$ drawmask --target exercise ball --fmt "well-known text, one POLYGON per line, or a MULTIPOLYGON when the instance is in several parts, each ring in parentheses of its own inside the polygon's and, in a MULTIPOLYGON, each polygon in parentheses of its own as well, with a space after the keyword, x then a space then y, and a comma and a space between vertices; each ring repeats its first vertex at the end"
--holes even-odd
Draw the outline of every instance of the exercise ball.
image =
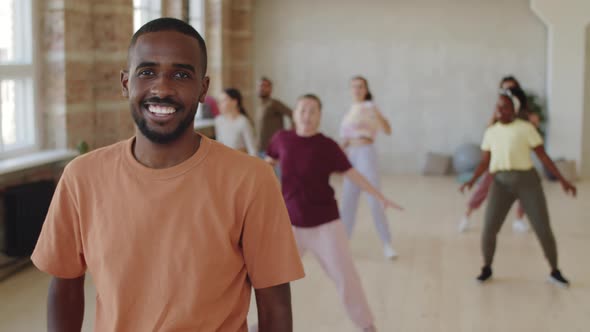
POLYGON ((465 144, 457 148, 453 156, 453 166, 456 172, 460 174, 465 173, 473 172, 477 167, 481 159, 481 150, 479 146, 475 144, 465 144))

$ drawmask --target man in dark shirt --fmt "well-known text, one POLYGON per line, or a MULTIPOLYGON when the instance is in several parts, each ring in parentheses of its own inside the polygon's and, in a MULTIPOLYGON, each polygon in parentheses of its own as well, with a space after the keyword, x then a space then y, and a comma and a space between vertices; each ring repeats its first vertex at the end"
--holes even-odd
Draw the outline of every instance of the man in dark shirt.
POLYGON ((266 152, 269 143, 273 135, 280 130, 284 128, 284 117, 286 116, 292 119, 292 110, 281 102, 275 99, 271 98, 272 90, 272 83, 267 77, 261 77, 259 84, 259 91, 258 93, 261 100, 261 105, 258 113, 259 117, 258 138, 258 151, 262 153, 266 152))

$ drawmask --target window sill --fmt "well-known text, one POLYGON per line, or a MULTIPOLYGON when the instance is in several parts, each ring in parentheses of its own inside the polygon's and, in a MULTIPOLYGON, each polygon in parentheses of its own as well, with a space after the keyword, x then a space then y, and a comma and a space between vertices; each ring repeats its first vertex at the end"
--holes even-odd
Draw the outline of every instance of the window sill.
POLYGON ((48 150, 44 151, 36 152, 17 157, 5 159, 0 161, 0 175, 4 175, 37 167, 59 162, 71 160, 79 154, 74 150, 48 150))

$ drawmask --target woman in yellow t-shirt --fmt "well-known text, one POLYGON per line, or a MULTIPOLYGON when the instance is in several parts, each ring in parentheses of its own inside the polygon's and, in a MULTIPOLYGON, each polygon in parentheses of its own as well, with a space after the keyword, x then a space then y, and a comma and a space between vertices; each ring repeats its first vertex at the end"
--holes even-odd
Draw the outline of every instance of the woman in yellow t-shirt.
MULTIPOLYGON (((490 187, 493 181, 493 177, 487 170, 482 176, 476 189, 469 200, 467 209, 460 221, 459 226, 459 232, 464 232, 468 230, 470 223, 470 218, 473 212, 479 208, 487 198, 490 187)), ((515 107, 515 111, 521 119, 527 120, 538 128, 540 124, 539 116, 533 113, 528 112, 527 98, 518 80, 513 76, 507 76, 502 78, 499 88, 503 90, 510 89, 516 89, 520 92, 516 95, 519 99, 519 107, 515 107)), ((528 231, 529 227, 525 220, 525 214, 521 204, 518 201, 516 212, 516 218, 513 223, 512 227, 515 232, 523 233, 528 231)), ((493 126, 498 120, 494 114, 488 125, 493 126)))
POLYGON ((560 182, 565 192, 576 196, 576 188, 562 176, 544 149, 543 140, 537 130, 531 123, 517 118, 515 107, 520 102, 514 95, 515 89, 502 90, 497 102, 495 115, 498 121, 486 130, 482 144, 483 156, 482 160, 471 180, 461 186, 460 190, 470 189, 481 175, 487 170, 493 175, 493 182, 489 194, 489 202, 486 210, 482 240, 482 247, 484 262, 481 274, 476 278, 479 282, 486 282, 492 275, 491 267, 496 247, 496 238, 512 204, 518 199, 521 203, 538 238, 551 268, 550 281, 565 287, 569 286, 569 282, 564 278, 558 268, 555 239, 550 224, 545 197, 539 176, 534 168, 530 153, 532 149, 543 164, 560 182))

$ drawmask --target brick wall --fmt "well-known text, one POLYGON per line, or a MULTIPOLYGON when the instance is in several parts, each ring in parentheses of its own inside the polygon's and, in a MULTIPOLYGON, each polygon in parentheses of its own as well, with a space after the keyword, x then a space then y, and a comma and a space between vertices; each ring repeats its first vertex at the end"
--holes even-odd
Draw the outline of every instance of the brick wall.
POLYGON ((208 48, 209 58, 209 75, 211 79, 210 94, 217 97, 224 88, 233 87, 239 89, 244 97, 244 105, 250 114, 254 114, 254 88, 252 47, 253 41, 252 14, 252 0, 207 0, 205 8, 205 36, 208 48))
POLYGON ((41 35, 42 51, 41 77, 42 81, 41 96, 42 119, 45 133, 44 148, 73 148, 83 139, 93 148, 111 144, 133 133, 133 124, 129 114, 127 102, 122 98, 119 84, 120 70, 126 66, 126 50, 133 28, 132 0, 48 0, 41 3, 42 30, 41 35))

